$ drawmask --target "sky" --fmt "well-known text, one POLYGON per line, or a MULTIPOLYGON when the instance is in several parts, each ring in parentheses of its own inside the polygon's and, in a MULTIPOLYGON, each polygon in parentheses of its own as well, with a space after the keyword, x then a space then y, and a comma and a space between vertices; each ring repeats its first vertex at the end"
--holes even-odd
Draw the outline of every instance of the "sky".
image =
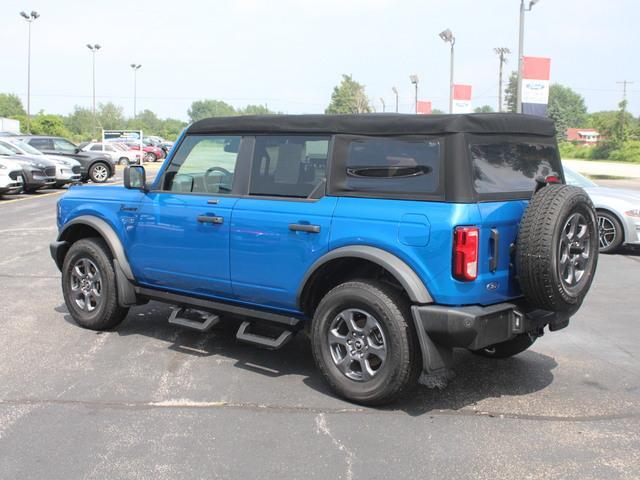
MULTIPOLYGON (((507 47, 512 50, 505 76, 517 65, 519 0, 186 0, 174 1, 142 0, 0 0, 0 92, 19 94, 26 106, 27 76, 27 25, 18 12, 36 10, 41 16, 32 25, 31 112, 69 114, 76 105, 90 107, 92 99, 91 53, 85 45, 99 43, 102 47, 96 55, 96 102, 112 101, 124 108, 125 116, 133 115, 133 74, 130 63, 143 64, 138 73, 138 110, 149 108, 160 116, 188 120, 187 111, 192 101, 206 98, 223 100, 239 108, 247 104, 266 104, 270 109, 287 113, 321 113, 328 106, 332 90, 345 73, 364 85, 376 111, 382 111, 381 97, 386 102, 387 110, 394 108, 393 86, 398 87, 401 113, 413 110, 413 89, 408 75, 419 75, 419 99, 433 101, 433 108, 448 109, 449 49, 437 34, 448 27, 455 34, 455 81, 473 86, 473 107, 488 104, 497 109, 498 59, 492 48, 507 47)), ((540 0, 526 16, 524 55, 551 57, 551 81, 569 86, 585 97, 589 111, 615 109, 622 96, 621 80, 636 81, 628 87, 629 111, 640 116, 640 28, 640 0, 540 0)))

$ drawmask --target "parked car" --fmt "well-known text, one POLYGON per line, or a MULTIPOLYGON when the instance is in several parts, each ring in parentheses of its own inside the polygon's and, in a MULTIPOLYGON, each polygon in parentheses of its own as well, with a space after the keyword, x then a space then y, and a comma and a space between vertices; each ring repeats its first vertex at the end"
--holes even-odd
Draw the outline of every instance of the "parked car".
POLYGON ((80 150, 78 146, 68 140, 61 137, 49 136, 17 136, 17 137, 45 154, 60 155, 71 158, 80 162, 82 181, 92 180, 95 183, 104 183, 116 173, 115 164, 111 158, 101 152, 85 152, 80 150))
POLYGON ((100 152, 110 156, 114 162, 121 165, 138 164, 140 163, 140 153, 120 146, 123 144, 117 143, 108 143, 92 142, 90 143, 85 143, 80 145, 80 147, 83 151, 100 152))
MULTIPOLYGON (((150 145, 143 146, 143 151, 145 152, 144 157, 144 162, 155 162, 164 158, 165 158, 165 152, 161 148, 150 145)), ((139 151, 140 147, 139 143, 134 141, 127 141, 126 143, 131 150, 139 151)))
POLYGON ((547 328, 552 332, 566 327, 590 288, 598 259, 596 213, 589 197, 583 189, 565 184, 552 120, 515 114, 431 115, 327 115, 210 118, 193 123, 183 133, 170 160, 151 185, 146 182, 144 166, 126 167, 123 187, 113 186, 98 189, 70 189, 58 204, 59 238, 51 244, 51 253, 62 274, 62 290, 69 313, 80 326, 97 330, 114 328, 126 317, 129 307, 152 299, 174 305, 168 322, 201 331, 209 330, 224 313, 240 319, 237 340, 273 349, 283 346, 299 329, 308 328, 315 362, 324 379, 338 394, 351 401, 375 405, 393 401, 417 381, 430 384, 451 369, 454 347, 466 348, 480 355, 498 358, 510 357, 528 349, 547 328))
POLYGON ((76 183, 81 181, 81 168, 79 162, 71 158, 55 155, 46 155, 28 144, 18 139, 12 137, 0 138, 0 144, 10 150, 16 155, 23 155, 31 157, 42 157, 54 162, 56 166, 55 176, 56 180, 54 187, 59 188, 69 184, 76 183))
POLYGON ((53 187, 56 182, 55 174, 56 170, 56 166, 55 162, 44 158, 21 155, 14 155, 12 151, 1 145, 0 146, 0 158, 17 163, 21 166, 22 170, 21 176, 24 191, 28 193, 32 193, 38 190, 45 188, 53 187))
POLYGON ((575 171, 565 166, 564 170, 567 184, 581 187, 589 194, 596 208, 599 232, 599 248, 601 253, 614 253, 624 245, 640 245, 640 192, 634 190, 602 187, 575 171))
POLYGON ((4 156, 0 156, 0 196, 8 194, 15 194, 21 192, 23 188, 23 182, 22 169, 21 165, 10 160, 3 160, 4 156))

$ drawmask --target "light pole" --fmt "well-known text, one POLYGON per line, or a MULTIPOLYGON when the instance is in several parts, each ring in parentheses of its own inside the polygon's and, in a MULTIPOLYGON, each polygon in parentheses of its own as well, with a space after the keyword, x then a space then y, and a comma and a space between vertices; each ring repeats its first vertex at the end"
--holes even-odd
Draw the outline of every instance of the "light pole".
POLYGON ((395 86, 391 88, 395 96, 395 112, 398 113, 398 90, 395 86))
POLYGON ((137 70, 141 68, 141 64, 137 64, 133 63, 129 66, 133 69, 134 75, 134 105, 133 109, 134 113, 134 119, 136 118, 137 114, 136 100, 137 98, 137 70))
POLYGON ((413 85, 414 85, 415 89, 415 112, 417 115, 418 111, 418 87, 419 79, 417 75, 413 74, 414 75, 410 75, 410 80, 413 85))
POLYGON ((524 34, 525 12, 531 11, 533 7, 540 0, 530 0, 528 8, 525 7, 525 0, 521 0, 520 7, 519 36, 518 59, 518 70, 517 93, 517 102, 516 109, 517 113, 522 113, 522 80, 524 60, 523 52, 524 34))
POLYGON ((27 124, 26 128, 29 135, 30 133, 30 67, 31 45, 31 23, 37 19, 40 15, 35 11, 33 11, 29 14, 21 10, 20 15, 28 22, 28 77, 27 100, 27 115, 26 120, 27 124))
POLYGON ((445 42, 450 43, 450 71, 449 106, 449 113, 452 113, 453 107, 453 96, 454 74, 454 47, 456 39, 450 29, 446 29, 439 34, 440 38, 445 42))
POLYGON ((93 123, 93 132, 95 136, 96 130, 96 119, 95 96, 95 55, 97 51, 102 47, 98 44, 90 45, 92 44, 86 44, 87 48, 92 52, 92 73, 93 93, 92 97, 93 99, 92 103, 93 123))
POLYGON ((498 104, 498 111, 501 112, 503 111, 503 103, 502 99, 503 89, 503 65, 507 62, 506 55, 511 53, 508 47, 498 47, 494 48, 494 52, 499 56, 499 63, 500 61, 499 70, 499 81, 498 104))
POLYGON ((380 99, 382 106, 382 112, 384 113, 386 110, 386 105, 383 97, 380 97, 380 99))

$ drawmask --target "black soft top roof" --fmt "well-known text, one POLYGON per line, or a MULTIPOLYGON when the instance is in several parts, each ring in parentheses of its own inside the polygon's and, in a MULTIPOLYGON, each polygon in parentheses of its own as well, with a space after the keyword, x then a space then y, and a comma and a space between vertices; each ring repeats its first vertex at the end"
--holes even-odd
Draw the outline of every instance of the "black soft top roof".
POLYGON ((455 114, 446 115, 378 114, 340 115, 273 115, 218 117, 207 118, 196 122, 189 126, 187 132, 193 134, 239 133, 248 134, 273 133, 344 134, 377 135, 416 135, 458 133, 497 134, 528 134, 544 136, 555 136, 554 123, 548 119, 536 116, 511 113, 455 114))

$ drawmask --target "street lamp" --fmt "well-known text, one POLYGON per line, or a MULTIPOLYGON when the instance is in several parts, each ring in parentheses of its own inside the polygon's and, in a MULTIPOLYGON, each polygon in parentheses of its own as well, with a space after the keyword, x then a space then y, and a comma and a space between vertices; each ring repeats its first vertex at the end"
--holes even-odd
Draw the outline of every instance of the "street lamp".
POLYGON ((413 85, 414 85, 415 89, 415 112, 417 115, 418 111, 418 87, 419 79, 417 75, 413 74, 414 75, 410 75, 410 80, 413 85))
POLYGON ((386 110, 386 105, 383 97, 380 97, 380 99, 382 106, 382 112, 384 113, 386 110))
POLYGON ((95 55, 97 51, 102 47, 98 44, 90 45, 92 44, 86 44, 87 48, 92 52, 92 68, 93 90, 93 100, 92 104, 93 120, 93 132, 95 136, 96 130, 96 119, 95 96, 95 55))
POLYGON ((141 68, 141 64, 137 64, 133 63, 129 66, 133 69, 134 75, 134 109, 133 107, 134 115, 134 119, 136 118, 137 114, 136 102, 137 94, 137 70, 141 68))
POLYGON ((26 121, 27 125, 26 127, 28 135, 30 133, 30 67, 31 45, 31 23, 41 16, 35 11, 33 11, 29 14, 21 10, 20 15, 28 22, 28 77, 27 100, 27 114, 26 121))
POLYGON ((502 99, 503 89, 503 65, 507 62, 506 55, 511 53, 509 48, 505 47, 498 47, 494 48, 494 52, 499 56, 499 63, 500 61, 499 70, 499 81, 498 104, 498 111, 501 112, 503 111, 503 103, 502 99))
POLYGON ((525 0, 521 0, 520 7, 519 37, 518 62, 517 100, 517 104, 516 109, 517 113, 522 113, 522 79, 524 63, 523 56, 524 30, 525 12, 531 11, 533 7, 540 0, 530 0, 528 8, 525 7, 525 0))
POLYGON ((398 113, 398 90, 395 86, 391 88, 395 96, 395 112, 398 113))
POLYGON ((453 107, 453 96, 454 74, 454 47, 456 40, 453 34, 450 29, 446 29, 439 34, 440 38, 445 42, 450 43, 450 72, 449 113, 452 113, 453 107))

